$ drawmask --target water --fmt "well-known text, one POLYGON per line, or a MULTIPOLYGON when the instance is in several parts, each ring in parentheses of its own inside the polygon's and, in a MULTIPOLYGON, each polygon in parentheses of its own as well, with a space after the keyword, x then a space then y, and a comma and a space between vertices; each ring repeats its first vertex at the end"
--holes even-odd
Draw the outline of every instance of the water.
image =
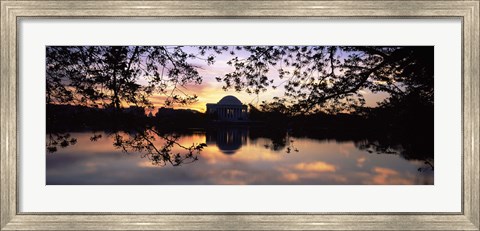
POLYGON ((271 133, 267 135, 259 130, 242 127, 229 127, 210 130, 195 130, 165 133, 147 131, 140 135, 134 132, 93 132, 89 131, 47 134, 47 150, 46 164, 47 168, 46 180, 49 185, 217 185, 361 185, 402 185, 433 184, 433 158, 425 158, 424 154, 412 154, 410 150, 420 151, 424 149, 410 149, 395 143, 382 143, 378 140, 355 138, 332 138, 305 136, 297 136, 287 133, 271 133), (180 154, 180 165, 174 166, 176 162, 165 162, 158 153, 180 154), (182 160, 189 155, 188 147, 202 143, 208 144, 200 151, 192 150, 192 156, 182 160))

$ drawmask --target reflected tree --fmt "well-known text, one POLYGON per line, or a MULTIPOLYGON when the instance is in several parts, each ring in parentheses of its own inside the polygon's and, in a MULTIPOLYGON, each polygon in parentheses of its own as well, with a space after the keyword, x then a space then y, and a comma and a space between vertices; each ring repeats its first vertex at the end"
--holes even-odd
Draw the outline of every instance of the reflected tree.
POLYGON ((174 134, 163 134, 151 128, 147 128, 146 130, 138 131, 131 135, 123 135, 119 133, 114 133, 114 141, 113 145, 127 153, 136 152, 141 154, 143 158, 147 158, 151 161, 153 165, 163 166, 170 164, 173 166, 179 166, 183 164, 191 163, 198 160, 198 156, 203 149, 207 146, 205 143, 192 144, 191 146, 185 146, 179 143, 180 135, 174 134), (176 151, 179 149, 184 152, 176 151), (157 140, 158 137, 161 140, 157 140))
MULTIPOLYGON (((50 133, 47 133, 47 139, 46 146, 47 152, 52 153, 57 152, 59 147, 64 148, 75 145, 77 142, 77 138, 74 137, 69 133, 48 132, 50 133)), ((96 134, 94 131, 91 138, 90 136, 90 141, 95 142, 102 138, 102 134, 96 134)))
MULTIPOLYGON (((190 146, 185 146, 179 143, 180 135, 176 134, 164 134, 159 132, 152 128, 145 128, 145 129, 131 133, 119 132, 121 131, 114 132, 109 135, 114 138, 113 146, 127 153, 140 153, 142 158, 147 158, 151 161, 153 165, 164 166, 167 164, 174 166, 191 163, 198 160, 198 156, 207 145, 204 143, 193 144, 190 146)), ((70 133, 48 133, 46 148, 48 153, 53 153, 57 152, 59 148, 65 148, 77 144, 77 139, 72 137, 70 133)), ((92 136, 88 139, 92 142, 96 142, 104 137, 100 134, 93 132, 92 136)))
POLYGON ((102 135, 100 134, 92 133, 94 134, 90 137, 90 141, 96 142, 97 141, 102 138, 102 135))
POLYGON ((433 150, 433 143, 432 145, 420 143, 421 144, 410 141, 406 141, 383 139, 374 139, 370 140, 366 139, 364 140, 355 142, 355 146, 361 150, 364 150, 370 153, 381 154, 389 154, 398 155, 407 160, 418 160, 423 161, 425 166, 418 168, 418 172, 424 172, 428 170, 434 171, 433 150))
POLYGON ((253 140, 260 138, 265 138, 269 141, 262 145, 267 149, 274 151, 280 151, 285 150, 286 153, 299 152, 299 149, 294 145, 295 141, 287 129, 279 128, 277 125, 277 128, 263 128, 265 127, 257 128, 251 128, 249 134, 249 138, 253 140))
POLYGON ((284 134, 279 134, 273 137, 268 137, 271 142, 263 145, 266 148, 275 151, 285 150, 286 153, 297 152, 299 152, 299 149, 295 147, 294 143, 294 139, 291 138, 288 133, 282 133, 284 134))
POLYGON ((69 133, 48 133, 47 135, 47 139, 46 148, 47 152, 52 153, 57 152, 59 147, 60 148, 65 148, 71 145, 75 145, 77 143, 77 139, 72 137, 69 133))

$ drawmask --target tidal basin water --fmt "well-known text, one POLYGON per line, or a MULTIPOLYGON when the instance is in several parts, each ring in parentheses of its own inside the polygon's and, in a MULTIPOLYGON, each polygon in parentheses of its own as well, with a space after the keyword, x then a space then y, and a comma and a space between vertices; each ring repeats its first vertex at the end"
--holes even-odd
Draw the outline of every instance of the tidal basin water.
MULTIPOLYGON (((76 139, 72 144, 59 146, 55 152, 46 152, 46 181, 48 185, 233 185, 385 185, 421 185, 434 183, 433 160, 406 153, 406 148, 398 145, 390 144, 382 144, 375 140, 318 138, 303 136, 298 137, 288 134, 281 134, 273 138, 263 137, 248 129, 241 128, 229 128, 212 131, 196 130, 180 134, 178 141, 179 145, 190 146, 195 143, 206 143, 207 145, 198 155, 198 160, 191 163, 174 166, 167 164, 163 166, 155 165, 151 158, 141 152, 129 150, 127 153, 115 145, 117 134, 127 138, 133 134, 125 132, 69 132, 68 137, 76 139)), ((154 134, 151 144, 161 148, 165 141, 154 134)), ((171 151, 181 153, 186 151, 176 145, 171 151)), ((55 134, 47 134, 47 147, 50 140, 55 134)))

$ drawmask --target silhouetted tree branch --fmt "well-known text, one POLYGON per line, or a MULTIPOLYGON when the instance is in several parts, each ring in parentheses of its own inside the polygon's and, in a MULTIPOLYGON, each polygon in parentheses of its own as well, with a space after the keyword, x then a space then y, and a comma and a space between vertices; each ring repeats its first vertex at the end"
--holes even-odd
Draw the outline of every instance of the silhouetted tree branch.
MULTIPOLYGON (((180 47, 145 46, 50 46, 46 50, 46 73, 47 79, 46 93, 47 103, 67 103, 97 107, 101 106, 119 109, 128 105, 147 107, 152 106, 149 97, 155 92, 166 96, 165 104, 170 106, 177 103, 186 104, 196 101, 197 95, 191 96, 179 90, 177 86, 185 86, 189 84, 200 84, 203 78, 198 74, 197 67, 189 63, 192 59, 201 58, 192 53, 188 53, 180 47)), ((213 57, 208 57, 208 64, 213 64, 213 57)), ((206 46, 204 49, 213 49, 206 46)))
POLYGON ((258 94, 265 91, 269 88, 275 89, 281 85, 285 87, 285 94, 283 98, 278 97, 269 102, 263 102, 265 108, 283 107, 277 110, 291 114, 300 114, 322 112, 336 113, 340 112, 353 111, 358 107, 364 105, 365 101, 361 91, 366 90, 374 92, 387 92, 391 95, 396 97, 408 94, 413 91, 420 92, 429 102, 433 97, 433 47, 383 47, 311 46, 237 46, 236 50, 241 50, 250 54, 246 59, 235 57, 228 62, 235 70, 216 79, 225 84, 223 89, 232 89, 254 94, 258 94), (278 80, 283 80, 277 86, 278 80))

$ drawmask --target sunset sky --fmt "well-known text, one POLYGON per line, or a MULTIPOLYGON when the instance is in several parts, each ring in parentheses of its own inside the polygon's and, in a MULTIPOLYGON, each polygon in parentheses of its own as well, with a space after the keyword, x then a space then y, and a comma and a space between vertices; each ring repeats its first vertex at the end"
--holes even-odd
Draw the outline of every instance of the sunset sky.
MULTIPOLYGON (((205 61, 201 60, 193 60, 191 63, 202 68, 198 69, 199 73, 203 78, 202 84, 198 85, 192 84, 180 89, 184 92, 191 95, 196 94, 198 97, 198 101, 191 105, 184 106, 176 105, 174 108, 194 109, 205 113, 207 103, 216 103, 223 97, 227 95, 232 95, 236 97, 244 104, 260 105, 262 101, 270 101, 274 96, 282 97, 285 91, 283 85, 281 84, 283 80, 279 80, 276 75, 278 74, 276 70, 272 70, 268 73, 269 77, 275 80, 272 86, 280 86, 275 89, 269 87, 266 92, 261 92, 258 96, 255 94, 249 94, 245 92, 237 92, 234 90, 223 91, 222 87, 224 83, 216 81, 215 77, 222 77, 226 74, 233 71, 233 67, 226 63, 234 57, 227 52, 220 54, 215 54, 215 63, 212 65, 207 65, 205 61)), ((377 103, 384 99, 389 95, 386 93, 372 93, 369 91, 361 90, 366 100, 366 106, 375 107, 377 103)), ((166 97, 155 93, 150 99, 155 107, 152 113, 156 112, 159 108, 164 106, 164 100, 166 97)), ((240 52, 236 51, 235 56, 242 58, 246 58, 248 54, 245 52, 240 52)), ((189 52, 189 48, 185 49, 185 51, 189 52)))

